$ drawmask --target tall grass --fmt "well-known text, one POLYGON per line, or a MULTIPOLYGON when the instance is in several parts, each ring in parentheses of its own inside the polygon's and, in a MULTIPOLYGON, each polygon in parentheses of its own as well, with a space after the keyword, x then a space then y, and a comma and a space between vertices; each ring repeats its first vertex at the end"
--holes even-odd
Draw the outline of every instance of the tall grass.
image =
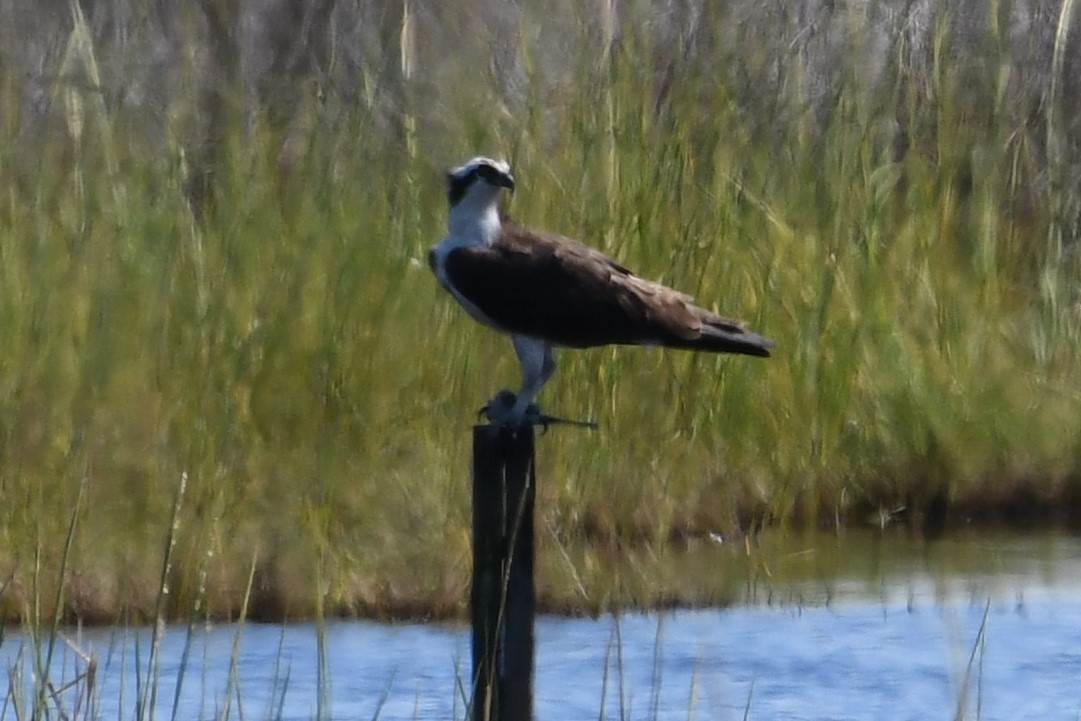
MULTIPOLYGON (((436 285, 423 260, 444 229, 441 169, 478 152, 510 156, 521 184, 508 209, 522 221, 585 239, 641 273, 686 290, 778 341, 769 361, 625 348, 566 352, 541 401, 553 413, 599 420, 600 434, 554 431, 539 444, 539 507, 550 536, 540 544, 559 602, 620 592, 605 560, 614 549, 657 548, 711 531, 733 533, 773 525, 859 522, 878 511, 929 524, 950 511, 1000 518, 1018 506, 1044 514, 1075 515, 1081 454, 1080 306, 1074 216, 1077 180, 1058 116, 1030 117, 1012 103, 1011 47, 997 25, 976 25, 984 73, 961 73, 945 20, 924 45, 874 43, 874 17, 854 13, 829 44, 810 30, 791 35, 788 15, 733 36, 730 16, 702 5, 694 35, 659 38, 638 9, 558 15, 558 39, 543 9, 515 6, 516 25, 496 33, 471 16, 448 18, 491 44, 487 66, 474 46, 435 57, 422 8, 383 6, 384 62, 358 66, 358 91, 348 96, 317 75, 291 85, 288 123, 268 107, 244 107, 225 76, 208 93, 180 70, 177 95, 160 115, 102 100, 100 39, 76 5, 43 120, 38 125, 17 73, 0 66, 0 466, 0 568, 16 580, 0 598, 0 615, 25 618, 31 603, 57 598, 42 614, 89 619, 186 617, 192 608, 232 615, 242 609, 253 559, 250 616, 278 618, 312 613, 451 614, 462 608, 469 562, 466 436, 476 408, 499 387, 516 385, 516 365, 507 340, 471 322, 436 285), (161 541, 181 477, 188 478, 165 573, 169 593, 160 609, 161 541), (191 141, 210 96, 222 107, 207 138, 191 141), (69 553, 61 543, 72 509, 79 509, 69 553), (823 76, 824 51, 837 52, 838 62, 823 76)), ((1053 68, 1062 83, 1073 51, 1067 22, 1061 21, 1053 68)))

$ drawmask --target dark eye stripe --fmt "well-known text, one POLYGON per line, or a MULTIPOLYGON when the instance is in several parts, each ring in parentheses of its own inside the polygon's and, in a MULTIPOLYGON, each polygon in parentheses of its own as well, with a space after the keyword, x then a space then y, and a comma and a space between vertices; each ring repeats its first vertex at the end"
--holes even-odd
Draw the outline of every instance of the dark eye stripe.
POLYGON ((499 183, 500 171, 490 165, 482 164, 473 168, 466 174, 458 176, 451 173, 447 175, 448 189, 448 198, 450 205, 455 205, 465 194, 468 189, 478 177, 495 184, 499 183))
POLYGON ((463 176, 456 176, 452 174, 448 174, 447 178, 448 196, 448 201, 452 206, 458 203, 464 196, 469 187, 474 181, 476 177, 475 172, 471 172, 463 176))

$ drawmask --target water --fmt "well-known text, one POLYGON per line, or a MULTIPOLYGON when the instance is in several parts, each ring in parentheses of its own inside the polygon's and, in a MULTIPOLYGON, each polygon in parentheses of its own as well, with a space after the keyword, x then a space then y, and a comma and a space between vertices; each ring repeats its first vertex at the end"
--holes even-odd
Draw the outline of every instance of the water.
MULTIPOLYGON (((742 719, 748 707, 750 719, 848 719, 901 720, 954 719, 960 705, 968 719, 1079 719, 1081 708, 1081 542, 1061 538, 1037 557, 1011 543, 993 571, 934 573, 932 563, 886 580, 853 574, 796 583, 786 597, 809 599, 811 603, 748 606, 602 617, 596 620, 543 617, 537 621, 536 712, 540 721, 608 719, 742 719)), ((156 718, 170 719, 176 697, 178 718, 310 719, 322 712, 333 719, 461 719, 465 707, 458 688, 467 684, 469 651, 468 629, 443 625, 391 625, 369 622, 327 623, 325 635, 326 682, 320 690, 317 630, 314 624, 199 627, 190 638, 185 628, 171 627, 163 638, 156 718)), ((96 712, 104 719, 135 718, 137 665, 147 666, 150 631, 97 629, 73 634, 72 643, 98 658, 96 712)), ((73 678, 84 665, 67 647, 57 652, 54 677, 73 678)), ((0 649, 7 668, 26 645, 23 636, 9 633, 0 649)), ((59 694, 69 711, 75 703, 75 687, 59 694)), ((0 710, 0 718, 16 718, 10 706, 0 710)))

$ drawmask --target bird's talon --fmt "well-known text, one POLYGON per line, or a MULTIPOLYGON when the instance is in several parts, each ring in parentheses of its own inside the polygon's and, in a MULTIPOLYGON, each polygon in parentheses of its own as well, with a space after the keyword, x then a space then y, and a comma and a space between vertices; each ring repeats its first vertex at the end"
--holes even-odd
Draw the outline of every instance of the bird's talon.
POLYGON ((490 423, 512 428, 525 427, 540 427, 542 434, 546 434, 552 425, 560 424, 577 426, 595 430, 599 427, 595 422, 565 419, 542 413, 538 405, 534 403, 528 405, 521 419, 512 418, 512 413, 518 396, 512 391, 505 389, 495 394, 478 412, 478 418, 482 416, 488 419, 490 423))

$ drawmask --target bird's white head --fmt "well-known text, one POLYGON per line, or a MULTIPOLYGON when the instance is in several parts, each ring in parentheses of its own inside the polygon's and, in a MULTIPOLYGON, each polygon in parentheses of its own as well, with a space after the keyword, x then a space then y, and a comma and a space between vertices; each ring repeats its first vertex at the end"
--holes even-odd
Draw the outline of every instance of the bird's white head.
POLYGON ((513 191, 515 184, 509 164, 505 161, 478 156, 455 168, 447 173, 448 202, 452 208, 464 202, 476 206, 482 206, 494 203, 497 199, 500 189, 507 188, 513 191))
POLYGON ((452 236, 469 243, 479 242, 488 243, 498 235, 501 226, 498 208, 499 193, 504 187, 513 191, 515 183, 509 164, 505 161, 478 156, 448 172, 447 177, 447 189, 450 208, 448 225, 452 236))

